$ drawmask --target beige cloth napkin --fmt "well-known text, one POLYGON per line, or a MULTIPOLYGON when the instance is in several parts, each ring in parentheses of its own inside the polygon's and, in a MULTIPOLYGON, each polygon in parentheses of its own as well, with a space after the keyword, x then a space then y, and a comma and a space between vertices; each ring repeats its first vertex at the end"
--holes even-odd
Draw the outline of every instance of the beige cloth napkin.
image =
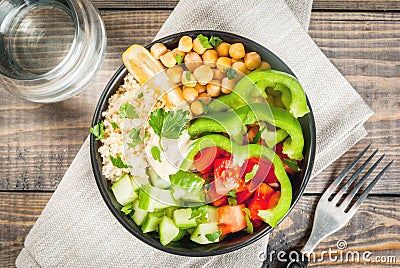
MULTIPOLYGON (((308 28, 312 0, 288 0, 287 4, 282 0, 240 0, 236 1, 222 0, 199 1, 181 0, 161 30, 157 37, 180 31, 194 29, 214 29, 232 32, 243 35, 264 45, 283 59, 299 78, 308 93, 316 118, 318 152, 314 175, 333 161, 365 135, 365 131, 362 125, 372 112, 346 80, 339 73, 321 52, 304 30, 308 28)), ((225 255, 213 257, 191 258, 168 254, 152 248, 135 238, 119 224, 106 207, 97 189, 91 168, 88 140, 83 145, 48 204, 25 240, 25 247, 16 260, 17 267, 258 267, 262 264, 257 259, 258 252, 264 250, 268 236, 243 249, 225 255)))

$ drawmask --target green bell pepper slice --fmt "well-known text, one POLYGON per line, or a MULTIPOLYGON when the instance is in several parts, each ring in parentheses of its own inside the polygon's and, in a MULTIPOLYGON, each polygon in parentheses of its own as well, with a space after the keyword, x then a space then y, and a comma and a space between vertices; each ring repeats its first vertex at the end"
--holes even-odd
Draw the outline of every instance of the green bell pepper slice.
POLYGON ((266 89, 268 87, 273 89, 282 93, 282 101, 291 114, 296 118, 301 117, 309 112, 306 99, 305 93, 302 87, 296 78, 286 73, 274 70, 256 70, 241 79, 234 88, 231 94, 222 96, 210 103, 208 107, 209 111, 219 111, 224 110, 228 106, 234 109, 238 108, 238 107, 252 103, 252 98, 260 96, 267 98, 266 89))
POLYGON ((181 170, 188 170, 193 162, 195 156, 203 149, 214 146, 218 147, 233 154, 233 161, 239 165, 242 165, 245 160, 253 157, 264 158, 272 162, 274 166, 274 172, 280 184, 281 191, 281 195, 277 205, 273 208, 266 210, 260 210, 258 214, 262 219, 272 227, 275 228, 277 224, 287 213, 290 207, 292 199, 292 190, 291 183, 288 177, 282 162, 277 154, 275 154, 273 150, 264 146, 256 144, 250 144, 243 146, 236 144, 229 139, 219 134, 211 134, 202 137, 194 141, 191 145, 184 161, 181 166, 181 170))
MULTIPOLYGON (((301 126, 298 120, 291 114, 287 110, 271 106, 261 103, 256 103, 249 106, 243 106, 233 111, 216 113, 217 116, 202 117, 195 119, 190 127, 189 126, 188 132, 192 137, 202 133, 213 132, 219 132, 228 133, 233 141, 239 144, 242 144, 243 135, 246 124, 252 124, 258 121, 265 121, 285 131, 290 136, 285 141, 283 145, 283 153, 287 154, 292 159, 299 160, 303 159, 304 138, 301 126), (239 118, 242 123, 237 123, 239 118), (227 132, 227 130, 232 130, 231 132, 227 132), (218 118, 218 120, 214 120, 214 118, 218 118)), ((280 136, 276 138, 281 139, 284 133, 279 133, 280 136)))

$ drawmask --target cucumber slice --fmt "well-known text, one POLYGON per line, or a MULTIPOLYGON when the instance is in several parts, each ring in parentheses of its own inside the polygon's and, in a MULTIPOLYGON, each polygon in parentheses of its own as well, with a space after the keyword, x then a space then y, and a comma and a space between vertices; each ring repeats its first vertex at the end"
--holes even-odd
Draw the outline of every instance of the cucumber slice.
POLYGON ((218 209, 215 207, 208 205, 207 206, 207 221, 210 222, 218 222, 218 209))
POLYGON ((170 217, 168 218, 173 218, 173 212, 179 208, 177 207, 169 207, 165 209, 164 212, 165 216, 170 217))
POLYGON ((197 228, 189 228, 191 229, 186 229, 186 232, 191 235, 195 230, 197 228))
POLYGON ((196 174, 195 173, 179 170, 177 173, 170 175, 170 179, 172 184, 183 188, 187 191, 191 192, 202 187, 204 185, 205 181, 205 180, 196 174))
POLYGON ((199 224, 195 230, 190 237, 191 240, 197 243, 202 244, 208 244, 212 243, 219 242, 219 237, 218 237, 213 241, 210 240, 205 236, 215 234, 219 232, 219 230, 218 226, 216 222, 211 222, 213 223, 207 223, 199 224))
POLYGON ((197 224, 198 224, 214 222, 218 222, 218 209, 210 205, 206 205, 192 209, 197 211, 195 211, 196 219, 195 217, 197 224))
POLYGON ((197 226, 196 220, 195 218, 191 218, 192 213, 192 209, 191 208, 188 208, 184 209, 179 209, 174 211, 173 215, 173 219, 176 226, 183 229, 187 229, 192 228, 197 226))
POLYGON ((133 204, 134 213, 132 216, 133 221, 139 226, 141 226, 145 220, 147 215, 148 215, 148 212, 139 208, 139 201, 137 200, 135 200, 133 204))
POLYGON ((143 210, 150 212, 157 210, 166 208, 170 206, 177 206, 178 204, 174 198, 170 190, 165 190, 154 187, 149 185, 146 185, 141 188, 139 196, 139 208, 143 210))
POLYGON ((182 239, 186 233, 186 230, 184 229, 179 229, 179 233, 178 234, 172 241, 178 241, 182 239))
POLYGON ((138 197, 137 193, 135 191, 136 188, 134 183, 132 181, 132 177, 128 174, 123 174, 111 187, 111 188, 118 203, 124 206, 133 201, 138 197))
POLYGON ((169 178, 166 179, 161 178, 153 169, 149 168, 148 171, 149 176, 150 178, 151 184, 155 187, 162 189, 166 189, 170 187, 171 185, 171 181, 170 183, 169 178), (166 180, 168 179, 168 181, 166 180))
POLYGON ((170 243, 172 240, 178 236, 180 231, 178 227, 176 227, 173 221, 169 218, 165 216, 161 219, 161 220, 159 224, 159 229, 160 241, 163 246, 164 246, 170 243))
POLYGON ((141 228, 143 233, 146 233, 156 231, 158 225, 164 215, 164 212, 162 211, 156 211, 158 212, 153 212, 149 213, 143 223, 142 228, 141 228))
POLYGON ((201 188, 200 188, 194 192, 186 192, 181 198, 181 200, 187 202, 200 203, 204 203, 205 201, 205 194, 203 189, 201 188))

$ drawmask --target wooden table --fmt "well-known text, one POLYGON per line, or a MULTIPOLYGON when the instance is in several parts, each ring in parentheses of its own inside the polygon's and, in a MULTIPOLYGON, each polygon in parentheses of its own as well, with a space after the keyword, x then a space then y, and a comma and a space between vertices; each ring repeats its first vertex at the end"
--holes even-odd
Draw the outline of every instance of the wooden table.
MULTIPOLYGON (((335 251, 337 240, 347 240, 348 250, 361 252, 372 251, 372 260, 376 256, 396 256, 395 264, 400 265, 400 182, 398 174, 400 167, 400 25, 400 0, 351 0, 341 1, 315 0, 309 32, 317 44, 374 110, 375 114, 366 124, 369 135, 318 176, 311 181, 296 208, 271 236, 270 249, 277 250, 303 246, 312 224, 312 216, 317 200, 326 187, 346 164, 363 148, 369 143, 395 161, 391 169, 376 186, 357 214, 346 227, 323 241, 316 249, 317 254, 330 248, 335 251)), ((25 238, 51 196, 87 135, 96 103, 106 83, 121 64, 121 53, 132 43, 146 44, 151 41, 176 4, 176 0, 152 1, 123 1, 95 0, 107 27, 108 43, 106 58, 101 70, 88 89, 75 98, 60 103, 47 105, 29 103, 0 89, 0 267, 13 266, 25 238)), ((326 260, 316 265, 334 266, 363 266, 356 263, 334 263, 326 260)), ((384 264, 374 264, 380 267, 384 264)))

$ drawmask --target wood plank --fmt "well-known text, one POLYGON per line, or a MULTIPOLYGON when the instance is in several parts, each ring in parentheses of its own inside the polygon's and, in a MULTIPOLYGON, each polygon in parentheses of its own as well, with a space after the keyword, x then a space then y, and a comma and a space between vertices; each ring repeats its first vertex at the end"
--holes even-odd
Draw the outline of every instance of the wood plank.
MULTIPOLYGON (((314 0, 313 9, 318 10, 372 10, 376 11, 381 10, 400 10, 400 4, 398 0, 346 0, 342 1, 338 0, 335 1, 331 0, 314 0)), ((110 9, 118 9, 116 8, 125 9, 173 9, 179 1, 177 0, 152 1, 140 0, 130 1, 126 0, 122 1, 102 0, 94 0, 95 6, 101 9, 107 8, 110 9)))
MULTIPOLYGON (((0 121, 3 126, 0 132, 0 190, 54 190, 73 159, 83 141, 87 137, 90 124, 97 101, 104 87, 114 72, 121 64, 120 55, 132 43, 144 44, 150 42, 169 14, 169 10, 125 11, 105 10, 101 12, 108 32, 108 45, 106 59, 101 70, 88 88, 76 97, 60 103, 47 105, 30 103, 13 96, 4 91, 0 91, 0 121)), ((385 19, 390 15, 382 13, 372 21, 367 22, 351 20, 340 21, 341 17, 349 19, 349 13, 331 13, 319 12, 311 22, 310 33, 316 42, 338 68, 349 80, 361 95, 375 111, 374 117, 370 119, 366 126, 370 135, 327 170, 311 181, 306 191, 310 193, 322 192, 330 180, 368 143, 373 143, 375 148, 379 148, 392 159, 399 159, 400 125, 399 101, 400 94, 398 90, 400 67, 400 56, 398 44, 400 37, 400 23, 385 19), (335 15, 339 20, 331 20, 335 15)), ((400 183, 396 170, 400 170, 400 164, 397 160, 390 171, 374 190, 376 194, 384 193, 393 194, 400 194, 400 183)), ((355 18, 366 17, 356 13, 355 18)))
MULTIPOLYGON (((369 197, 348 225, 337 233, 327 238, 316 248, 315 252, 320 254, 323 250, 336 249, 337 240, 347 240, 348 250, 363 252, 368 250, 372 252, 373 256, 397 256, 397 264, 400 264, 400 224, 398 219, 400 211, 398 204, 400 197, 369 197)), ((0 267, 9 267, 13 265, 18 254, 23 246, 23 242, 27 234, 52 194, 50 193, 11 193, 1 192, 0 197, 0 250, 2 258, 0 258, 0 267)), ((303 196, 294 210, 290 213, 289 217, 282 222, 272 236, 269 246, 270 250, 288 250, 292 248, 300 248, 305 242, 306 238, 310 232, 312 216, 318 197, 314 196, 303 196)), ((350 263, 331 263, 326 260, 318 265, 329 267, 334 265, 352 267, 358 264, 350 263)))

